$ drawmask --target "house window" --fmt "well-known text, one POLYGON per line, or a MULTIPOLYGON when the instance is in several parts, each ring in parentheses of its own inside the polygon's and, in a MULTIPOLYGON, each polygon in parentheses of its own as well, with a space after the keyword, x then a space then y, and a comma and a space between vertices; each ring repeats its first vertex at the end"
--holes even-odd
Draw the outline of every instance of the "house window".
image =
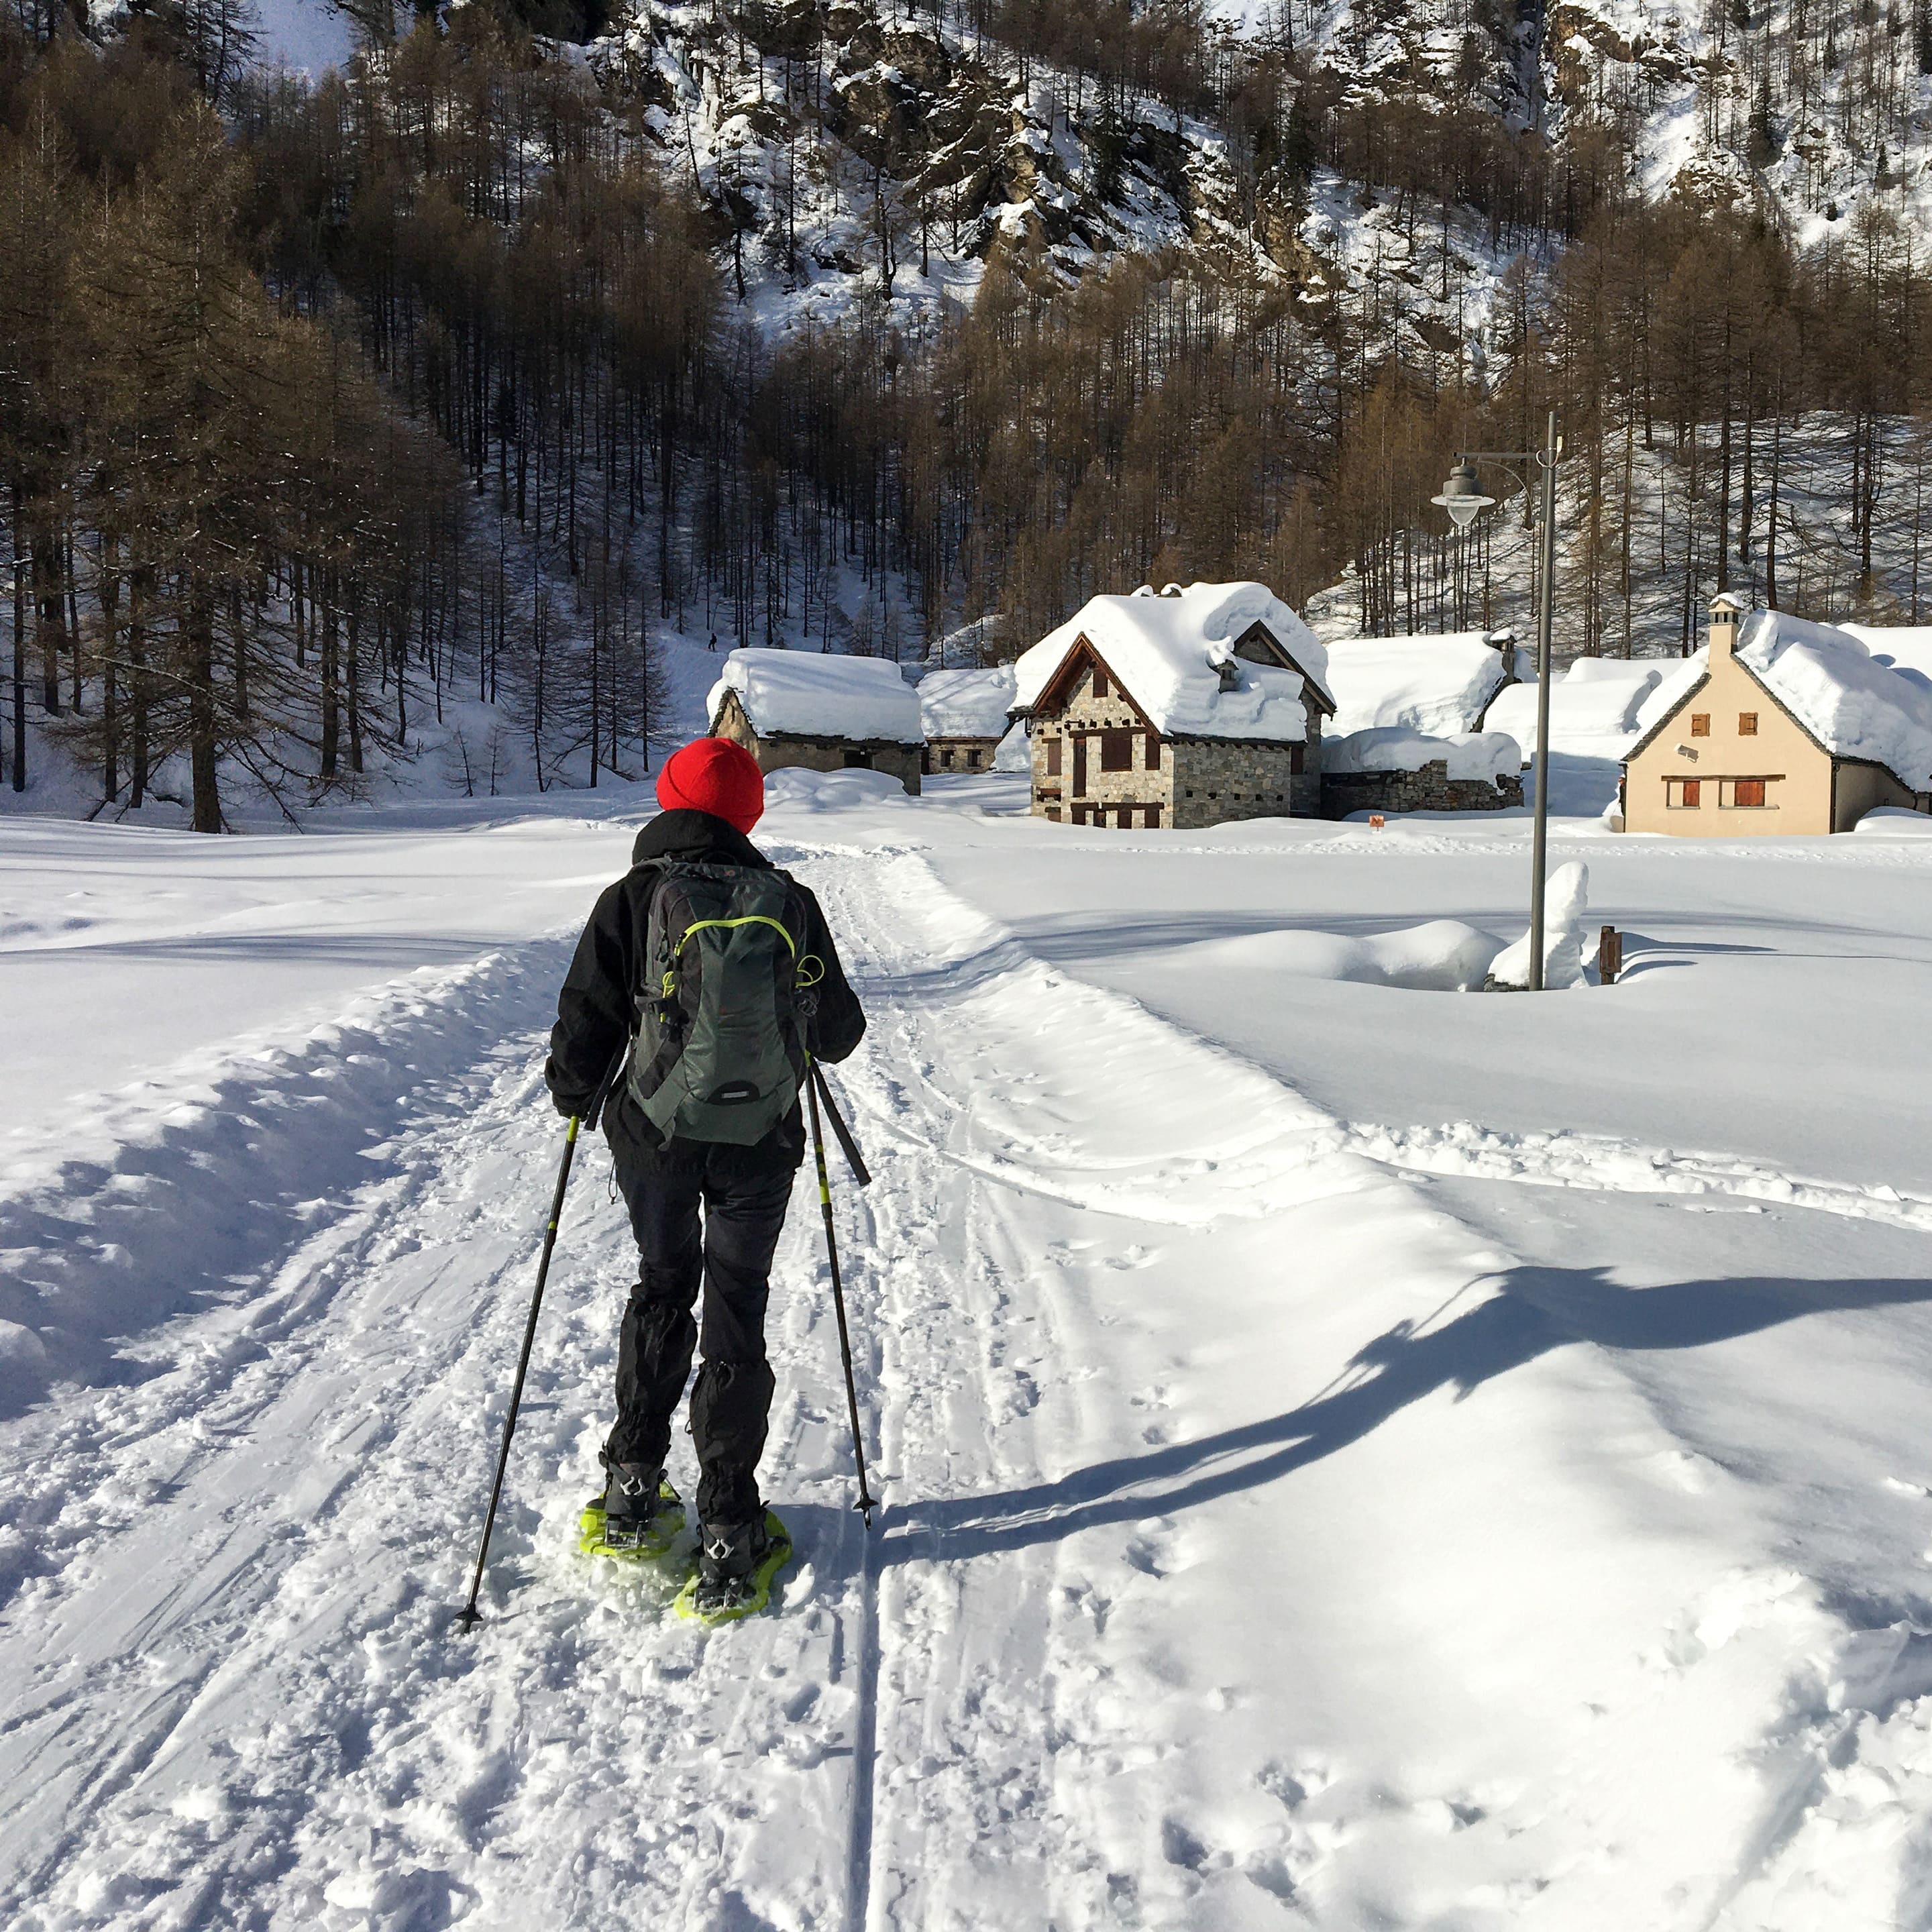
POLYGON ((942 753, 942 763, 944 768, 950 770, 953 764, 953 753, 951 748, 946 748, 942 753))
POLYGON ((976 770, 980 767, 982 754, 980 750, 968 750, 967 756, 969 767, 976 770))
POLYGON ((1739 736, 1754 736, 1758 734, 1758 714, 1755 712, 1742 712, 1738 714, 1738 730, 1739 736))
POLYGON ((1146 734, 1144 748, 1144 768, 1150 771, 1159 771, 1161 762, 1161 741, 1157 733, 1150 730, 1146 734))
POLYGON ((868 750, 847 748, 843 754, 843 764, 846 769, 871 769, 872 763, 872 754, 868 750))
POLYGON ((1134 807, 1122 806, 1118 808, 1117 818, 1117 828, 1124 830, 1132 830, 1134 807))
POLYGON ((1109 694, 1109 688, 1107 674, 1103 667, 1096 663, 1092 674, 1092 694, 1096 699, 1103 699, 1109 694))
POLYGON ((1694 737, 1704 737, 1710 735, 1710 714, 1699 713, 1690 716, 1690 735, 1694 737))
POLYGON ((1770 807, 1768 785, 1774 780, 1765 777, 1726 778, 1720 781, 1720 808, 1725 809, 1763 809, 1770 807))
POLYGON ((1701 781, 1697 779, 1668 779, 1666 782, 1666 805, 1669 808, 1699 808, 1701 803, 1701 781))
POLYGON ((1128 729, 1110 729, 1101 731, 1101 770, 1104 772, 1125 772, 1132 769, 1132 733, 1128 729))
POLYGON ((1305 772, 1305 746, 1300 742, 1295 742, 1290 747, 1290 770, 1292 775, 1300 776, 1305 772))
POLYGON ((1144 829, 1154 830, 1161 828, 1162 808, 1159 804, 1148 806, 1144 809, 1144 829))
POLYGON ((1057 777, 1062 776, 1062 740, 1058 734, 1047 737, 1045 742, 1045 768, 1047 776, 1057 777))
POLYGON ((1048 821, 1058 824, 1062 821, 1062 812, 1058 806, 1047 807, 1044 815, 1048 821))

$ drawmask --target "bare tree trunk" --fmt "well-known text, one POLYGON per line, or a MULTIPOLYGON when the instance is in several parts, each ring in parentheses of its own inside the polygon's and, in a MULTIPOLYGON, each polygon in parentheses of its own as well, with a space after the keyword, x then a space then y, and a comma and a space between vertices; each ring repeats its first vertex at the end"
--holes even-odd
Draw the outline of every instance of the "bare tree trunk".
POLYGON ((214 676, 214 612, 212 592, 190 574, 186 589, 185 610, 189 706, 189 742, 192 783, 192 830, 199 833, 217 833, 222 830, 218 790, 214 676))

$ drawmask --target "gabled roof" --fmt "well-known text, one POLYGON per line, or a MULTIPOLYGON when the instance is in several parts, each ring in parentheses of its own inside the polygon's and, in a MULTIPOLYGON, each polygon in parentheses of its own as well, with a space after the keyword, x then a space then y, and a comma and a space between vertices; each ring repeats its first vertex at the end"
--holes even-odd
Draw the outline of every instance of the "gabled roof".
POLYGON ((1510 676, 1510 658, 1481 630, 1456 633, 1358 638, 1332 642, 1328 647, 1328 679, 1337 706, 1334 728, 1341 733, 1398 727, 1427 735, 1452 734, 1477 730, 1490 703, 1510 676))
POLYGON ((1038 709, 1083 646, 1101 662, 1154 729, 1165 735, 1298 741, 1306 735, 1306 693, 1329 716, 1336 708, 1326 686, 1327 654, 1302 621, 1262 584, 1240 583, 1172 586, 1158 597, 1146 586, 1131 596, 1098 596, 1018 660, 1016 702, 1024 710, 1038 709))
MULTIPOLYGON (((1877 661, 1860 640, 1839 627, 1813 623, 1772 610, 1753 611, 1742 628, 1734 655, 1739 666, 1822 749, 1832 756, 1881 766, 1915 793, 1932 789, 1932 688, 1877 661)), ((1658 693, 1643 714, 1648 728, 1625 754, 1627 761, 1648 748, 1708 680, 1708 663, 1696 671, 1688 664, 1658 693)))
POLYGON ((917 745, 923 742, 918 694, 893 662, 881 660, 754 646, 732 651, 723 659, 720 678, 707 696, 707 718, 715 724, 727 693, 734 693, 751 726, 757 733, 917 745))

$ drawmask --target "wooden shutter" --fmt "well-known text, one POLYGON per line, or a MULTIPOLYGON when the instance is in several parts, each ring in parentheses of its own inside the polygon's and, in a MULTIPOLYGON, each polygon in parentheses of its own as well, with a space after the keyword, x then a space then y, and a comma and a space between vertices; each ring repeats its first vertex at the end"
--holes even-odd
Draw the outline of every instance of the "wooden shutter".
POLYGON ((1059 734, 1056 734, 1048 737, 1046 742, 1045 769, 1047 776, 1057 778, 1062 775, 1063 740, 1059 734))
POLYGON ((1701 804, 1701 781, 1696 779, 1682 781, 1682 802, 1688 808, 1698 808, 1701 804))
POLYGON ((1305 745, 1298 742, 1292 745, 1290 755, 1290 769, 1292 775, 1301 776, 1305 770, 1305 745))
POLYGON ((1096 662, 1092 672, 1092 692, 1096 699, 1106 698, 1109 694, 1109 684, 1105 668, 1096 662))
POLYGON ((1766 803, 1766 782, 1762 778, 1739 778, 1734 782, 1734 804, 1739 808, 1762 808, 1766 803))
POLYGON ((1159 771, 1161 762, 1161 740, 1157 732, 1150 729, 1145 734, 1144 753, 1144 767, 1148 771, 1159 771))
POLYGON ((1100 734, 1101 742, 1101 770, 1105 772, 1130 772, 1132 767, 1132 731, 1125 728, 1106 729, 1100 734))
POLYGON ((1072 793, 1076 796, 1084 795, 1088 785, 1088 741, 1084 734, 1076 734, 1073 739, 1072 793))
POLYGON ((1699 713, 1692 715, 1690 722, 1690 734, 1694 737, 1703 737, 1710 735, 1710 714, 1699 713))
POLYGON ((1738 723, 1738 732, 1740 736, 1754 736, 1758 734, 1759 722, 1759 714, 1754 711, 1739 712, 1738 723))

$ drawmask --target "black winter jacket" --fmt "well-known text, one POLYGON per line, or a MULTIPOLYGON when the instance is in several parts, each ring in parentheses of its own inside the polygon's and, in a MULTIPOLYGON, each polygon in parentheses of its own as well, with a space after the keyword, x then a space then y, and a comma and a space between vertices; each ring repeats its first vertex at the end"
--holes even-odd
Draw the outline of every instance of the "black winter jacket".
MULTIPOLYGON (((634 846, 632 871, 601 894, 580 940, 562 990, 544 1076, 556 1106, 566 1116, 584 1112, 611 1065, 630 1040, 653 895, 659 874, 650 861, 669 859, 770 868, 770 862, 727 821, 706 812, 680 808, 662 812, 640 829, 634 846)), ((794 880, 806 908, 807 926, 802 950, 825 962, 810 1044, 816 1057, 830 1063, 844 1060, 856 1048, 865 1031, 866 1019, 846 978, 815 896, 794 880)), ((663 1143, 620 1081, 604 1111, 604 1126, 616 1155, 635 1166, 663 1143)), ((805 1132, 796 1106, 767 1140, 792 1150, 802 1150, 805 1132)))

